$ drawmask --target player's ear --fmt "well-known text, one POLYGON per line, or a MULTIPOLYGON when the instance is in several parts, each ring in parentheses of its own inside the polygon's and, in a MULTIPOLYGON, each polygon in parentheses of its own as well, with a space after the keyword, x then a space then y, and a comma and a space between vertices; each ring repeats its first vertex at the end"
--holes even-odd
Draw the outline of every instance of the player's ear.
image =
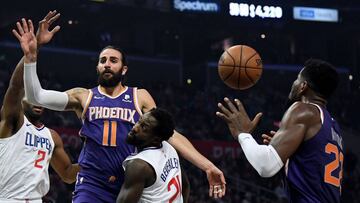
POLYGON ((129 68, 125 65, 124 67, 123 65, 122 71, 122 75, 125 75, 128 69, 129 68))
POLYGON ((309 88, 309 83, 307 81, 303 81, 302 83, 301 81, 300 87, 300 91, 303 92, 309 88))

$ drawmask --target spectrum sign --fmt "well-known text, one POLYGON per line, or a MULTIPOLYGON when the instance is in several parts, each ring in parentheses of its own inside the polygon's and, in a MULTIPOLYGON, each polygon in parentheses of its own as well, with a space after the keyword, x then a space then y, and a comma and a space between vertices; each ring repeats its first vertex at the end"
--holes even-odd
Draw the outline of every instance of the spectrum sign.
POLYGON ((201 0, 203 1, 195 0, 173 0, 174 8, 175 9, 182 12, 188 11, 199 12, 219 12, 220 10, 220 6, 218 2, 216 1, 211 1, 201 0))

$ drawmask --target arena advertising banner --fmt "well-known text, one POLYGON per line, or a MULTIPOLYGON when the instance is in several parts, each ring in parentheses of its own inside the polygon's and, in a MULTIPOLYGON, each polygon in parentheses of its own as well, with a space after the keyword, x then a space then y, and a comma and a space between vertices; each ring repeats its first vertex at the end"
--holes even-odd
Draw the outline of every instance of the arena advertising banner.
POLYGON ((235 16, 253 18, 282 18, 283 14, 283 9, 281 6, 277 5, 264 4, 248 3, 241 1, 232 1, 210 0, 173 0, 173 10, 181 12, 189 12, 208 13, 221 14, 225 16, 235 16))
POLYGON ((296 20, 312 21, 329 22, 338 22, 339 19, 338 14, 338 10, 336 9, 321 8, 307 7, 294 7, 293 10, 293 18, 296 20))
POLYGON ((220 2, 215 0, 173 0, 173 6, 175 10, 182 12, 190 11, 195 12, 206 12, 215 13, 220 12, 220 2))
POLYGON ((188 13, 196 13, 211 14, 223 17, 229 17, 232 19, 246 20, 245 19, 261 21, 267 21, 271 18, 273 22, 298 20, 320 22, 339 22, 339 13, 338 9, 322 8, 307 6, 292 5, 291 3, 270 2, 242 0, 224 0, 226 1, 218 0, 172 0, 172 7, 175 12, 188 13))

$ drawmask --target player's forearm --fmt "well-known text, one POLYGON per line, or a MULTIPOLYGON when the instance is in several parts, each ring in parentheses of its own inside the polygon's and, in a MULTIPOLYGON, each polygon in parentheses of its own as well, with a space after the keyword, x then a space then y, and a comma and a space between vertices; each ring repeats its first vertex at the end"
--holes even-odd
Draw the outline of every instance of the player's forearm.
POLYGON ((64 174, 61 177, 63 181, 69 184, 70 184, 76 181, 76 177, 78 172, 80 171, 80 167, 79 164, 71 164, 66 170, 64 174))
POLYGON ((276 174, 282 167, 283 163, 280 157, 274 148, 270 145, 259 145, 253 138, 250 134, 246 133, 239 133, 238 140, 243 150, 246 157, 249 162, 259 174, 260 176, 265 177, 270 177, 276 174))
POLYGON ((18 63, 10 80, 10 82, 9 86, 11 86, 17 88, 19 90, 23 89, 24 85, 23 80, 23 75, 24 61, 25 57, 22 57, 20 61, 18 63))
POLYGON ((185 137, 179 133, 175 131, 174 135, 170 138, 169 143, 179 152, 181 156, 199 168, 204 171, 208 170, 213 167, 214 167, 214 164, 196 150, 189 140, 185 137))
POLYGON ((54 110, 60 111, 64 110, 68 102, 68 95, 64 92, 54 91, 50 90, 46 90, 42 88, 38 77, 36 71, 36 62, 32 63, 26 63, 25 61, 24 70, 24 82, 25 94, 28 101, 33 104, 42 106, 49 109, 54 110))

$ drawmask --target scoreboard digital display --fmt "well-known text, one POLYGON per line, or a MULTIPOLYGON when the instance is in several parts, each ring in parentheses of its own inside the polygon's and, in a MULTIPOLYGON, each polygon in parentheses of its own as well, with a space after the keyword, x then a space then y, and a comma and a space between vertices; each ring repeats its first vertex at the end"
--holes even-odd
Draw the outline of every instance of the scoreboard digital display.
POLYGON ((262 5, 254 4, 242 3, 238 3, 230 2, 229 5, 229 14, 232 16, 248 17, 253 18, 257 17, 264 18, 282 18, 283 14, 283 10, 282 7, 278 6, 262 5))

